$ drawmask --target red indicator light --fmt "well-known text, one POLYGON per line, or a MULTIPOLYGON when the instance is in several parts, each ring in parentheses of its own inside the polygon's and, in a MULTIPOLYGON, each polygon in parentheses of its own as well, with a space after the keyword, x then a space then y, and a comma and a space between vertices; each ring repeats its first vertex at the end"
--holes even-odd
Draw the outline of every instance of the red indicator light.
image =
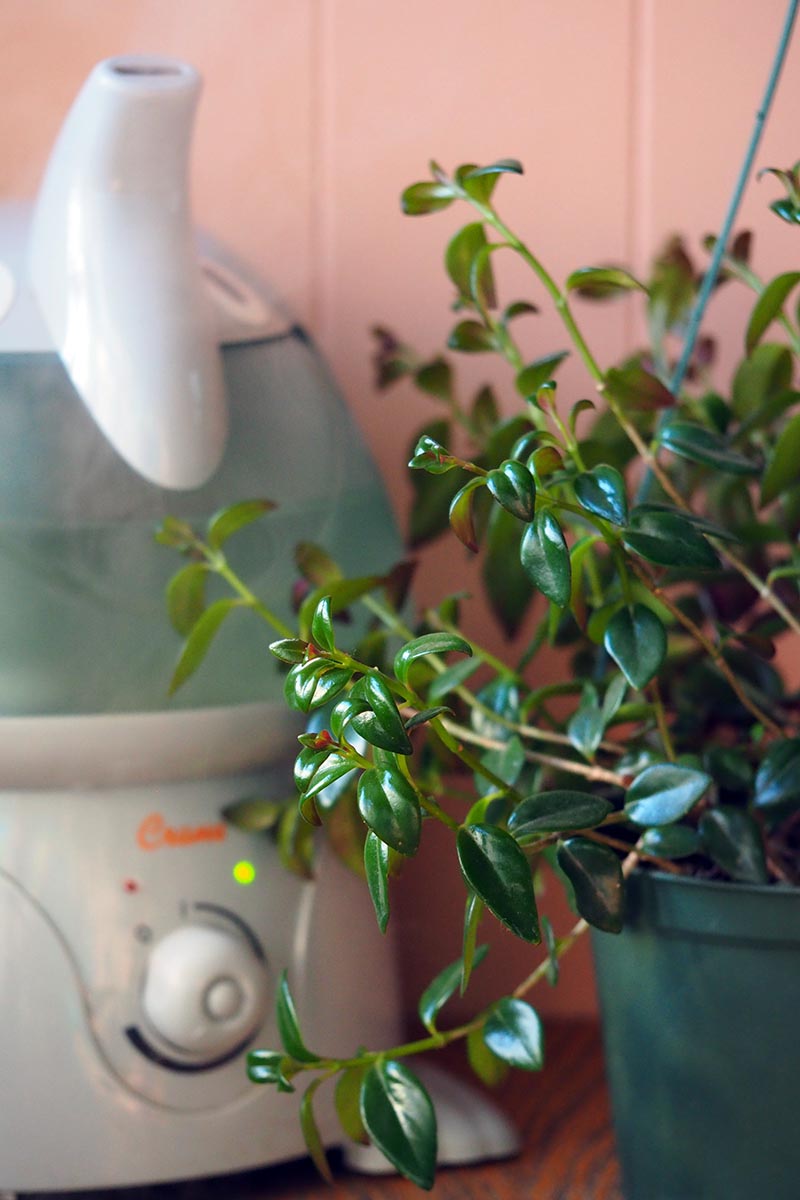
POLYGON ((140 884, 135 879, 126 879, 123 883, 123 889, 126 893, 131 894, 138 893, 140 884))

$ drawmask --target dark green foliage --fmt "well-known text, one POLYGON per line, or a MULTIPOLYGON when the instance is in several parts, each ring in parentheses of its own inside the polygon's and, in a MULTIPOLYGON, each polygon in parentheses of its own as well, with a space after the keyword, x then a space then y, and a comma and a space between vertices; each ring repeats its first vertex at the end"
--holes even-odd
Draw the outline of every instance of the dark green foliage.
POLYGON ((527 941, 536 942, 540 940, 538 917, 530 869, 526 859, 513 837, 501 828, 480 824, 461 827, 458 832, 457 839, 458 855, 462 873, 467 884, 499 920, 518 936, 527 941))
POLYGON ((618 933, 622 928, 624 909, 624 893, 622 873, 618 857, 610 848, 580 837, 573 837, 558 845, 558 864, 571 882, 578 911, 589 924, 607 932, 618 933))
POLYGON ((543 1033, 540 1019, 534 1009, 523 1000, 506 997, 497 1002, 493 1007, 484 1027, 484 1041, 495 1056, 515 1067, 533 1071, 539 1070, 544 1066, 543 1033))
POLYGON ((370 1139, 402 1174, 420 1187, 428 1190, 433 1186, 437 1151, 436 1117, 430 1098, 417 1077, 401 1062, 390 1060, 379 1060, 365 1072, 360 1091, 360 1110, 362 1122, 370 1139))
POLYGON ((550 511, 544 509, 537 513, 535 519, 526 529, 520 547, 520 558, 524 572, 537 589, 556 605, 563 608, 570 602, 571 570, 569 553, 560 524, 550 511))
POLYGON ((418 848, 421 828, 421 816, 418 796, 413 787, 399 770, 373 768, 364 772, 359 779, 358 790, 359 811, 368 827, 388 846, 405 855, 413 855, 418 848))

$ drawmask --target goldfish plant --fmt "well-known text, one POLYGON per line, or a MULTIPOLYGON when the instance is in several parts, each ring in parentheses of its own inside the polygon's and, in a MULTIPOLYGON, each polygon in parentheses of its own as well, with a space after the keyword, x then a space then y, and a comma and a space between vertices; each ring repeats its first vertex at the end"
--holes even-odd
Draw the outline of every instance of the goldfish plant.
MULTIPOLYGON (((247 588, 226 557, 228 540, 254 519, 269 519, 270 501, 248 501, 218 514, 204 534, 170 518, 157 536, 190 559, 170 584, 170 612, 186 640, 173 678, 176 688, 199 666, 221 623, 247 608, 271 625, 287 706, 309 717, 293 769, 297 798, 287 810, 229 811, 229 819, 274 830, 287 865, 310 871, 315 828, 325 832, 345 812, 352 835, 344 856, 362 872, 380 930, 388 928, 393 881, 435 823, 447 829, 464 887, 463 949, 419 997, 422 1036, 388 1049, 308 1047, 285 973, 276 997, 279 1047, 251 1051, 247 1068, 254 1083, 302 1093, 299 1115, 308 1147, 323 1174, 330 1175, 312 1109, 318 1087, 331 1083, 344 1135, 373 1141, 396 1168, 424 1189, 433 1186, 437 1127, 432 1103, 406 1058, 463 1039, 474 1072, 490 1081, 506 1066, 537 1072, 543 1064, 543 1030, 528 993, 540 979, 556 979, 560 957, 588 925, 614 935, 623 927, 626 878, 635 867, 783 888, 800 884, 800 697, 781 672, 800 633, 800 392, 796 387, 800 334, 800 269, 763 281, 749 264, 750 234, 725 231, 699 248, 711 265, 675 238, 642 280, 620 265, 583 266, 558 283, 539 256, 502 218, 494 200, 498 184, 523 174, 515 159, 445 170, 437 164, 402 196, 404 212, 417 217, 461 206, 467 219, 444 249, 457 312, 445 353, 421 356, 384 328, 375 332, 379 384, 411 379, 439 409, 415 439, 409 464, 414 480, 409 540, 419 546, 450 531, 480 562, 489 603, 509 640, 503 656, 464 633, 460 594, 415 613, 408 563, 383 576, 349 579, 320 546, 298 548, 297 624, 289 627, 247 588), (447 1024, 442 1011, 486 956, 478 931, 485 916, 541 950, 527 979, 459 1025, 447 1024), (748 289, 752 303, 730 389, 713 384, 714 342, 696 334, 707 296, 720 285, 748 289), (604 364, 580 327, 581 306, 614 301, 643 305, 650 343, 618 364, 604 364), (453 359, 482 353, 506 362, 513 413, 486 384, 464 398, 453 359), (560 878, 577 918, 573 930, 559 939, 540 904, 537 875, 546 866, 560 878), (521 351, 518 330, 535 319, 543 299, 555 305, 564 340, 530 361, 521 351), (500 297, 494 267, 500 255, 516 256, 530 269, 535 297, 500 297), (592 383, 591 395, 562 395, 556 377, 568 353, 580 356, 592 383), (564 679, 543 683, 535 667, 542 647, 561 647, 564 679), (369 624, 353 646, 342 613, 365 609, 369 624), (231 590, 231 598, 205 603, 204 582, 216 573, 231 590)), ((800 163, 768 170, 786 192, 771 202, 777 220, 800 224, 800 163)))

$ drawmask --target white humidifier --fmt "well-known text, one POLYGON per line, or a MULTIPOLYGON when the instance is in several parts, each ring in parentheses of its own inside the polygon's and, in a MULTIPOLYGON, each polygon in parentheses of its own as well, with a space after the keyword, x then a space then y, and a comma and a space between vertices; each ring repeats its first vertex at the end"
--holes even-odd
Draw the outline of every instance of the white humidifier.
MULTIPOLYGON (((307 1044, 325 1053, 391 1045, 400 1035, 391 946, 380 936, 364 886, 327 853, 311 883, 286 873, 270 840, 231 828, 220 815, 234 801, 254 797, 290 800, 298 724, 282 700, 282 678, 267 646, 274 635, 250 612, 223 624, 202 667, 169 703, 166 696, 179 641, 167 623, 163 590, 180 562, 153 539, 159 520, 170 514, 201 526, 219 508, 245 498, 268 497, 280 506, 230 542, 233 564, 279 615, 290 621, 294 544, 321 543, 350 574, 387 570, 403 553, 380 480, 318 354, 245 269, 191 233, 185 171, 199 80, 191 66, 160 57, 125 57, 99 64, 78 97, 57 142, 35 208, 0 206, 0 895, 0 1193, 115 1187, 233 1172, 303 1154, 296 1099, 249 1083, 244 1068, 248 1048, 280 1044, 272 1013, 276 979, 287 968, 307 1044)), ((435 1073, 426 1077, 439 1102, 440 1162, 512 1154, 518 1142, 507 1121, 476 1094, 435 1073)), ((341 1140, 329 1092, 320 1091, 317 1116, 325 1143, 341 1140)), ((361 1170, 384 1171, 387 1162, 370 1147, 358 1147, 350 1159, 361 1170)))
MULTIPOLYGON (((95 68, 65 123, 32 214, 20 207, 0 210, 0 926, 0 1188, 16 1192, 97 1188, 234 1171, 303 1153, 295 1099, 247 1082, 246 1049, 278 1043, 272 1015, 276 978, 286 967, 309 1045, 339 1053, 360 1043, 391 1044, 398 1027, 391 959, 360 883, 327 856, 310 884, 285 873, 269 839, 245 835, 222 821, 224 807, 246 797, 289 798, 298 727, 281 700, 281 676, 266 647, 274 635, 248 612, 223 627, 205 665, 171 703, 166 692, 179 641, 166 622, 163 588, 180 561, 153 540, 159 520, 169 514, 201 525, 218 507, 265 495, 280 507, 231 543, 236 567, 289 620, 293 546, 302 539, 321 543, 350 571, 387 569, 402 552, 378 476, 310 341, 224 253, 194 243, 186 195, 186 164, 199 77, 183 63, 149 57, 112 59, 95 68)), ((331 1105, 319 1113, 326 1141, 337 1138, 331 1105)))

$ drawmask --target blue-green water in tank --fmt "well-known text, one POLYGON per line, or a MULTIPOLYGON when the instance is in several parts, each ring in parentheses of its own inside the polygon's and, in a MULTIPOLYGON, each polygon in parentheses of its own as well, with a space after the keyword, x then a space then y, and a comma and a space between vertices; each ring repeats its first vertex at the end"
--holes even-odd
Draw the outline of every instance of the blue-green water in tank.
POLYGON ((170 702, 167 685, 182 641, 168 623, 164 594, 167 582, 184 560, 154 540, 155 529, 165 515, 185 518, 200 528, 217 509, 241 500, 265 496, 279 507, 234 537, 226 548, 233 565, 253 590, 290 624, 295 544, 307 540, 323 546, 349 573, 384 572, 402 557, 402 547, 378 473, 322 361, 301 330, 294 329, 276 338, 223 347, 223 358, 230 409, 230 435, 223 463, 207 485, 188 492, 153 487, 124 463, 95 426, 54 353, 23 353, 0 356, 0 442, 4 463, 0 476, 0 714, 8 716, 152 711, 278 700, 283 678, 267 646, 277 636, 250 611, 234 612, 224 623, 203 666, 170 702))

